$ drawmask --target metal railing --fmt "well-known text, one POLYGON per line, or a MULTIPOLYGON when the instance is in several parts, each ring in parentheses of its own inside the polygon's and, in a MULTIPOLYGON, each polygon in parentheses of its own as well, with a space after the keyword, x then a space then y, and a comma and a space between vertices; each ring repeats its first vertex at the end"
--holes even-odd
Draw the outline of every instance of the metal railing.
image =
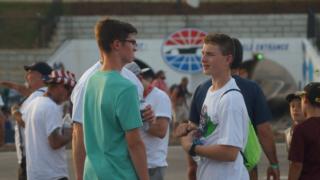
POLYGON ((56 25, 62 12, 62 5, 61 0, 53 0, 47 11, 44 14, 36 13, 33 15, 25 15, 21 14, 17 15, 10 15, 0 16, 0 48, 7 49, 22 49, 43 48, 47 48, 54 32, 56 28, 56 25))
POLYGON ((320 21, 319 17, 317 17, 315 12, 311 9, 309 9, 308 11, 308 15, 307 32, 307 38, 310 39, 317 48, 318 52, 320 49, 320 21))

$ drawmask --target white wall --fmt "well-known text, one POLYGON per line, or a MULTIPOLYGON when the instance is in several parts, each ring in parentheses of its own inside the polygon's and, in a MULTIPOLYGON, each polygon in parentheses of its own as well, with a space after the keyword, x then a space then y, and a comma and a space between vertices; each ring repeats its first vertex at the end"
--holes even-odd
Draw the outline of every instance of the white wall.
POLYGON ((303 84, 304 85, 310 82, 315 81, 320 82, 320 56, 319 54, 309 41, 305 39, 303 42, 304 44, 305 49, 304 60, 306 64, 305 69, 306 67, 306 71, 305 78, 303 84))
MULTIPOLYGON (((281 39, 277 38, 278 39, 240 39, 244 47, 244 59, 248 59, 252 57, 252 52, 259 52, 263 53, 266 59, 269 59, 274 61, 286 68, 291 74, 295 80, 297 85, 302 81, 302 64, 304 56, 302 49, 302 45, 303 39, 299 38, 285 38, 281 39)), ((66 69, 74 71, 78 79, 84 71, 97 61, 99 57, 98 50, 95 40, 72 40, 67 42, 50 58, 49 62, 53 65, 53 62, 63 62, 66 69)), ((139 39, 139 48, 136 53, 136 57, 152 67, 154 71, 163 70, 166 72, 168 85, 172 85, 174 83, 179 83, 182 76, 187 76, 190 80, 190 84, 189 88, 193 91, 198 84, 208 77, 201 74, 203 73, 188 74, 182 73, 171 69, 163 60, 161 54, 161 47, 164 39, 139 39)), ((314 65, 319 67, 319 63, 314 65)))

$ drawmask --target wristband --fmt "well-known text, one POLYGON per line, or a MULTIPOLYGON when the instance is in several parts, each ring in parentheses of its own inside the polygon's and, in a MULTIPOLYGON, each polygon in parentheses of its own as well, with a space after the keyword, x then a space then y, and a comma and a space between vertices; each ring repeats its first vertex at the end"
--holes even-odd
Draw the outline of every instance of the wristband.
POLYGON ((270 167, 273 169, 279 169, 279 164, 277 163, 272 163, 271 165, 270 163, 270 167))
POLYGON ((192 156, 196 156, 195 148, 198 144, 193 143, 190 148, 189 151, 189 155, 192 156))

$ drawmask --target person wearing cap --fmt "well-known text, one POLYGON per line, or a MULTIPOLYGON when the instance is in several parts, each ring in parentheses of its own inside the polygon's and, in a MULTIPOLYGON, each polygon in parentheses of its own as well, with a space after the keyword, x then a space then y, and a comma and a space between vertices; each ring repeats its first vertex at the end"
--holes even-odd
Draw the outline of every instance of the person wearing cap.
POLYGON ((289 151, 289 169, 288 180, 319 180, 320 178, 320 142, 319 138, 320 132, 320 82, 313 82, 308 84, 304 87, 303 91, 298 92, 297 94, 301 99, 301 107, 306 119, 295 127, 293 134, 291 143, 289 151))
POLYGON ((131 24, 108 18, 105 18, 97 22, 95 29, 95 35, 98 46, 102 64, 101 68, 90 77, 86 85, 83 110, 84 124, 83 128, 84 132, 84 139, 86 154, 84 173, 84 180, 97 179, 149 180, 147 167, 145 147, 140 135, 139 129, 142 125, 142 121, 139 108, 139 99, 137 89, 135 85, 127 79, 123 77, 120 73, 124 65, 133 61, 135 52, 137 47, 136 38, 137 30, 131 24))
POLYGON ((150 68, 146 68, 141 70, 139 66, 134 62, 133 62, 126 65, 125 67, 133 72, 140 80, 143 85, 144 89, 144 99, 146 103, 152 106, 156 119, 152 122, 144 122, 144 126, 140 130, 141 136, 146 147, 148 169, 150 180, 164 180, 165 170, 168 165, 166 160, 167 156, 169 139, 169 124, 171 120, 172 115, 171 108, 171 104, 169 96, 162 90, 152 85, 153 74, 150 72, 150 68))
POLYGON ((26 121, 25 136, 27 167, 27 178, 31 180, 47 180, 51 179, 64 180, 68 180, 68 169, 65 148, 64 146, 72 139, 72 132, 70 128, 63 128, 63 112, 60 105, 69 99, 72 89, 76 83, 74 74, 67 71, 54 70, 50 75, 43 77, 45 83, 47 84, 48 88, 43 96, 39 96, 32 100, 25 110, 22 117, 26 121))
POLYGON ((40 78, 44 75, 47 75, 51 73, 52 69, 46 62, 36 62, 32 64, 24 66, 25 72, 26 70, 25 79, 27 83, 26 85, 19 84, 14 82, 6 81, 0 81, 0 85, 1 85, 8 88, 13 89, 20 93, 22 96, 27 97, 33 92, 38 89, 39 85, 41 88, 41 84, 40 86, 42 79, 40 78))
POLYGON ((297 95, 297 91, 296 93, 291 93, 286 96, 286 99, 289 104, 291 119, 292 119, 292 123, 291 127, 287 128, 285 131, 285 138, 287 146, 287 149, 288 151, 291 143, 292 135, 294 129, 296 125, 304 121, 305 119, 304 115, 301 108, 301 100, 299 96, 297 95))
POLYGON ((0 82, 0 84, 6 87, 11 88, 16 90, 26 98, 19 105, 15 105, 11 107, 11 113, 13 117, 16 121, 15 130, 15 142, 18 161, 19 166, 18 171, 18 179, 21 180, 27 179, 26 170, 26 165, 24 137, 24 126, 25 122, 21 117, 26 108, 34 98, 43 95, 47 88, 46 88, 42 78, 50 74, 52 69, 47 63, 43 62, 36 62, 32 64, 24 67, 25 71, 26 71, 25 78, 27 86, 22 85, 12 82, 4 81, 0 82))
MULTIPOLYGON (((267 169, 267 178, 273 177, 273 179, 278 180, 280 179, 280 173, 278 161, 276 153, 276 148, 272 130, 271 126, 269 122, 272 118, 272 116, 267 104, 266 99, 261 89, 258 84, 250 80, 244 79, 239 76, 239 68, 241 64, 243 55, 243 49, 240 41, 236 38, 232 38, 234 42, 235 50, 235 55, 231 64, 231 72, 233 77, 243 96, 250 119, 252 123, 255 128, 261 145, 264 152, 266 156, 269 161, 270 165, 267 169)), ((212 81, 213 80, 209 79, 198 86, 195 91, 192 99, 190 108, 189 121, 192 125, 188 124, 181 124, 182 127, 184 126, 190 128, 195 125, 198 126, 200 122, 200 116, 202 107, 208 90, 212 85, 212 81)), ((197 163, 188 155, 188 162, 189 166, 188 171, 188 176, 189 180, 196 180, 197 163)), ((258 178, 257 167, 250 171, 249 174, 251 180, 257 180, 258 178)), ((184 134, 186 128, 180 128, 184 131, 176 131, 177 136, 184 134)))

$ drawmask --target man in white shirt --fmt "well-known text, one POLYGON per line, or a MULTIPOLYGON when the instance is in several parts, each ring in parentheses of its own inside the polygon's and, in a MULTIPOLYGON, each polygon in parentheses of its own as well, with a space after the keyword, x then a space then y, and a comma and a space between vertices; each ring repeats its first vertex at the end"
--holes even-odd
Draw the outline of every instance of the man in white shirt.
MULTIPOLYGON (((235 81, 231 76, 231 72, 230 67, 233 60, 234 52, 234 45, 232 39, 228 36, 224 34, 210 34, 205 37, 202 52, 202 62, 204 74, 212 76, 212 84, 207 93, 201 112, 199 129, 193 130, 181 138, 181 143, 184 150, 192 156, 198 156, 197 179, 204 180, 209 180, 213 179, 222 180, 248 180, 249 176, 241 154, 244 150, 247 140, 249 119, 244 100, 235 81)), ((177 128, 186 128, 184 125, 177 128)))
POLYGON ((134 62, 133 62, 126 65, 125 67, 133 72, 140 80, 143 85, 144 89, 143 97, 145 101, 145 103, 151 105, 155 115, 156 119, 154 122, 144 122, 144 126, 140 130, 141 136, 143 140, 146 147, 148 168, 148 172, 151 180, 163 180, 164 178, 165 170, 168 165, 166 160, 167 156, 168 147, 169 139, 169 123, 172 117, 171 106, 171 102, 169 96, 163 91, 152 85, 153 76, 151 73, 149 68, 143 69, 141 70, 139 66, 134 62))
POLYGON ((30 102, 23 113, 22 119, 26 122, 25 136, 27 167, 27 178, 31 180, 68 180, 68 173, 67 161, 66 157, 65 146, 71 139, 72 132, 70 128, 63 128, 63 111, 60 105, 64 102, 69 99, 72 89, 76 82, 73 74, 67 71, 62 71, 58 70, 53 72, 44 80, 48 85, 48 89, 43 96, 39 96, 30 102))
POLYGON ((47 63, 43 62, 37 62, 27 66, 23 66, 26 72, 25 79, 27 83, 27 87, 23 85, 18 84, 11 82, 4 81, 0 82, 0 84, 6 87, 11 88, 17 90, 21 94, 26 97, 21 106, 17 105, 11 107, 11 113, 13 117, 16 121, 15 130, 15 142, 16 148, 19 167, 18 172, 18 179, 21 180, 27 179, 26 170, 26 165, 24 135, 24 130, 25 124, 21 117, 26 108, 34 98, 43 95, 47 88, 46 88, 42 78, 50 74, 52 69, 47 63))

